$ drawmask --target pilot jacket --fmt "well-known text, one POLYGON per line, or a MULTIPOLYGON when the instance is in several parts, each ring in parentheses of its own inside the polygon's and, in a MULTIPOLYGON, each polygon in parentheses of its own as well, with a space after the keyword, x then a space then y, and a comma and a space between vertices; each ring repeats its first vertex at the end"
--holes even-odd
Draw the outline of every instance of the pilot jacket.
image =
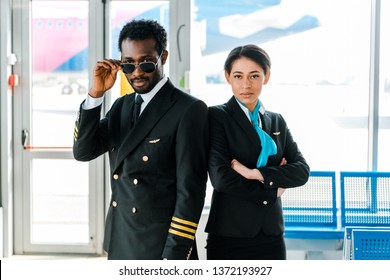
POLYGON ((100 120, 101 106, 88 110, 83 110, 81 105, 75 128, 73 151, 75 159, 81 161, 90 161, 107 152, 109 156, 112 196, 106 219, 104 242, 103 248, 108 254, 108 259, 187 259, 193 248, 196 231, 204 203, 207 178, 208 122, 208 109, 205 103, 179 90, 168 80, 148 104, 139 117, 135 125, 131 128, 131 114, 134 104, 135 94, 126 95, 117 99, 105 117, 100 120))
POLYGON ((261 148, 259 137, 248 118, 233 96, 226 104, 209 108, 210 139, 209 170, 210 179, 214 189, 209 216, 205 231, 218 236, 246 238, 256 236, 261 232, 267 235, 284 235, 284 226, 281 199, 277 197, 277 188, 287 188, 297 187, 305 184, 309 177, 309 167, 292 136, 283 118, 280 114, 267 111, 260 115, 263 130, 269 134, 275 142, 277 147, 277 154, 269 157, 266 167, 258 168, 264 178, 264 182, 246 179, 231 168, 231 160, 236 159, 247 167, 252 169, 256 167, 261 148), (287 165, 279 166, 284 157, 287 161, 287 165))

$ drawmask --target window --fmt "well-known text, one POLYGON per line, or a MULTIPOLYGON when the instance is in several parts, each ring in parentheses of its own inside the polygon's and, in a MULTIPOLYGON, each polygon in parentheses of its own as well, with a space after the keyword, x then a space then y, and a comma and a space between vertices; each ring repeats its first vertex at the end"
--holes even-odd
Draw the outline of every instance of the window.
POLYGON ((367 166, 369 74, 370 42, 370 1, 362 1, 358 4, 354 1, 303 0, 295 1, 267 1, 268 4, 255 4, 260 1, 246 1, 245 4, 226 0, 224 4, 201 0, 195 0, 196 12, 195 29, 197 33, 198 53, 193 53, 191 62, 193 75, 191 81, 191 93, 202 98, 210 105, 225 103, 232 95, 230 88, 224 80, 223 63, 229 51, 236 46, 255 42, 270 54, 272 65, 270 83, 264 88, 260 98, 268 110, 281 113, 285 118, 296 141, 313 170, 365 170, 367 166))
POLYGON ((381 1, 381 18, 380 57, 379 61, 380 65, 379 94, 379 120, 378 143, 378 171, 389 171, 390 161, 389 163, 390 151, 390 147, 388 143, 390 143, 390 41, 388 35, 390 31, 390 18, 387 16, 390 11, 390 1, 381 1))
POLYGON ((267 110, 281 113, 285 118, 294 138, 313 171, 361 171, 367 169, 368 153, 368 137, 370 45, 371 1, 347 1, 327 0, 263 1, 249 1, 241 2, 224 0, 217 3, 205 0, 195 0, 193 31, 196 39, 192 43, 193 50, 191 56, 191 93, 212 105, 225 103, 233 95, 223 75, 223 64, 230 50, 239 45, 254 43, 265 49, 271 57, 271 78, 269 84, 264 87, 260 97, 267 110))

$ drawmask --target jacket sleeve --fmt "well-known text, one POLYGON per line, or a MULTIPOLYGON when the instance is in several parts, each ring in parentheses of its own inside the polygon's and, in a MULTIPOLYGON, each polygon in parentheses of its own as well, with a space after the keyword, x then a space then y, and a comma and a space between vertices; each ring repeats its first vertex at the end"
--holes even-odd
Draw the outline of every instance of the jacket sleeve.
POLYGON ((81 104, 75 124, 74 132, 73 153, 75 159, 79 161, 89 161, 94 159, 101 155, 107 151, 107 130, 108 116, 100 121, 101 111, 101 106, 88 110, 82 109, 82 104, 81 104))
POLYGON ((249 180, 240 175, 231 168, 231 151, 229 151, 227 136, 225 132, 225 122, 228 127, 227 117, 221 108, 210 108, 209 114, 210 132, 209 173, 211 182, 214 188, 218 192, 225 193, 257 203, 267 201, 267 206, 272 206, 276 200, 276 189, 265 189, 263 183, 257 180, 249 180))
POLYGON ((192 249, 194 243, 195 235, 202 210, 203 210, 207 179, 208 130, 208 109, 205 103, 201 101, 195 101, 186 112, 180 122, 176 136, 176 173, 177 183, 176 203, 162 258, 173 259, 187 259, 192 249))
POLYGON ((287 126, 286 122, 281 115, 278 115, 278 122, 283 123, 278 127, 283 127, 283 135, 284 139, 280 142, 285 144, 281 147, 277 147, 283 149, 283 157, 287 160, 287 164, 282 166, 266 166, 258 169, 262 174, 264 178, 264 184, 266 188, 276 188, 280 187, 285 188, 289 188, 301 186, 307 182, 309 178, 310 170, 309 166, 306 161, 299 149, 297 144, 294 140, 290 131, 287 126))

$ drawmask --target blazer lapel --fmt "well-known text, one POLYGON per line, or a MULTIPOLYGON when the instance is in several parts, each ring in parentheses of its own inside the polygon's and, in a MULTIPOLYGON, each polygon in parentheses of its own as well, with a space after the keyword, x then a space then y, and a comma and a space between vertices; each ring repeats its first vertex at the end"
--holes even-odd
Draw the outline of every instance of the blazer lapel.
MULTIPOLYGON (((135 125, 130 130, 130 123, 128 127, 129 131, 124 137, 120 147, 117 154, 118 155, 115 162, 115 166, 111 169, 115 171, 121 163, 127 156, 130 153, 136 148, 141 141, 143 141, 150 131, 161 118, 169 109, 175 102, 171 96, 174 88, 169 80, 157 93, 150 102, 139 117, 135 125)), ((134 104, 134 98, 133 96, 131 104, 134 104)))
POLYGON ((230 113, 233 118, 237 123, 238 126, 242 128, 242 129, 248 137, 253 143, 254 145, 259 146, 260 146, 260 142, 259 137, 256 131, 253 127, 251 123, 236 101, 234 96, 227 102, 227 106, 229 109, 230 113))
POLYGON ((271 119, 268 115, 266 111, 262 117, 261 116, 262 122, 262 128, 266 133, 272 137, 271 128, 272 123, 271 119))

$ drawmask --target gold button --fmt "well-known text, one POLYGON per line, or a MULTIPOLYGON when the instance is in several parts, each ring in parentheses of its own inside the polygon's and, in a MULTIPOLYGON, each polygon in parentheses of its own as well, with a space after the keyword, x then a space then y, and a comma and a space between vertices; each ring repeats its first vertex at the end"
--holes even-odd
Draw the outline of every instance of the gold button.
POLYGON ((272 180, 269 184, 271 187, 273 184, 272 180))
POLYGON ((137 212, 137 208, 133 207, 132 209, 132 213, 135 214, 137 212))
POLYGON ((148 156, 143 156, 142 159, 144 162, 148 161, 149 157, 148 159, 148 156))
POLYGON ((116 180, 120 177, 119 176, 118 174, 114 174, 113 177, 114 180, 116 180))
POLYGON ((113 207, 117 207, 117 202, 115 201, 113 201, 112 204, 113 207))
POLYGON ((263 205, 267 205, 269 203, 267 201, 263 201, 263 205))
POLYGON ((138 180, 136 179, 134 179, 133 182, 134 185, 137 185, 138 184, 138 180))

